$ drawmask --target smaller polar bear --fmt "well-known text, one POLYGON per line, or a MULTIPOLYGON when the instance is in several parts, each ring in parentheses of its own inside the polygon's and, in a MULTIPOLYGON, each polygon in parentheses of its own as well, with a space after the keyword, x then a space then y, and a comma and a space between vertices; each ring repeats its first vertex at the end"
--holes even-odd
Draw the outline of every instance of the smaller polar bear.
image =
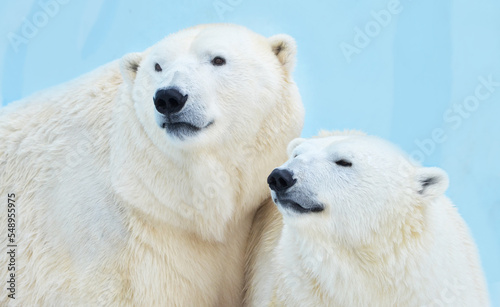
MULTIPOLYGON (((273 258, 264 270, 269 278, 258 272, 259 263, 253 263, 253 276, 261 279, 258 289, 252 289, 252 294, 260 298, 247 299, 247 302, 265 302, 261 297, 267 295, 267 305, 280 306, 489 306, 488 295, 476 247, 463 220, 451 202, 444 194, 448 186, 447 174, 439 168, 417 166, 391 144, 378 138, 357 133, 347 133, 320 137, 307 140, 297 139, 289 144, 288 151, 290 159, 272 172, 268 179, 272 197, 283 217, 280 238, 276 235, 274 251, 269 253, 273 258)), ((260 234, 263 239, 271 242, 273 235, 264 229, 260 234)), ((276 222, 271 232, 278 232, 280 222, 276 222)))

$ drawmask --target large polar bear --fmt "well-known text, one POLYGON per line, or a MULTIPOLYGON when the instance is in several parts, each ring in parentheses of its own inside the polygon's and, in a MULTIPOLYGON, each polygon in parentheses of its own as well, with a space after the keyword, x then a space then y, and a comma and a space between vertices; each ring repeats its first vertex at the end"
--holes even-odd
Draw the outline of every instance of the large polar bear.
POLYGON ((255 254, 249 264, 253 267, 249 271, 252 278, 247 294, 247 304, 255 306, 350 306, 354 307, 421 306, 488 306, 488 295, 476 248, 466 225, 448 198, 443 195, 448 185, 448 177, 442 169, 416 166, 403 154, 389 143, 378 138, 351 132, 306 140, 298 139, 290 142, 289 149, 290 160, 272 172, 268 179, 273 199, 283 217, 281 222, 272 207, 263 207, 257 215, 255 234, 260 237, 252 242, 255 254))
POLYGON ((6 247, 6 231, 8 222, 15 226, 14 253, 1 252, 2 281, 8 281, 14 273, 14 291, 4 290, 0 304, 38 305, 169 306, 236 306, 241 305, 246 244, 253 216, 258 207, 269 196, 265 179, 274 166, 286 161, 286 144, 300 134, 303 121, 303 109, 297 87, 291 77, 296 51, 294 40, 286 34, 265 38, 240 26, 219 24, 193 27, 171 35, 145 51, 128 55, 70 83, 35 95, 6 107, 0 115, 0 178, 2 246, 6 247), (7 220, 7 209, 14 209, 15 216, 7 220), (13 258, 15 271, 6 270, 13 258), (15 299, 6 297, 14 292, 15 299))

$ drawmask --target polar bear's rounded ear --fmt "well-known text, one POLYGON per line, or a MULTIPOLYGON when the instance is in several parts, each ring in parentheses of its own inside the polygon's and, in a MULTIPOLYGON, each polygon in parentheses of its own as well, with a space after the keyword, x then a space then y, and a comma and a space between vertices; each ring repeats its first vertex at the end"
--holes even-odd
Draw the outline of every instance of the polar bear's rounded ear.
POLYGON ((423 197, 431 200, 444 194, 448 187, 449 183, 448 176, 445 171, 439 168, 435 167, 422 167, 417 170, 416 178, 417 182, 417 192, 423 197))
POLYGON ((124 80, 127 84, 132 85, 134 82, 137 72, 138 69, 141 63, 143 57, 142 53, 130 53, 123 56, 120 60, 120 69, 122 76, 124 80))
POLYGON ((277 57, 279 61, 283 66, 285 70, 288 74, 292 74, 295 64, 295 62, 297 49, 295 40, 291 36, 284 34, 278 34, 268 38, 270 44, 273 52, 277 57))
POLYGON ((287 149, 287 153, 290 158, 292 154, 294 149, 305 141, 307 140, 303 138, 295 138, 288 144, 287 149))

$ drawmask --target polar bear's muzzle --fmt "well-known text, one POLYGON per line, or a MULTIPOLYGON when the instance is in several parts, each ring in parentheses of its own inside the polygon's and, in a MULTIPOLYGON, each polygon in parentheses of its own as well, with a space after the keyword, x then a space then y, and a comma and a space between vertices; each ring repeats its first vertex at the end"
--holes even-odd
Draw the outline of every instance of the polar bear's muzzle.
POLYGON ((167 133, 180 139, 184 139, 184 137, 193 135, 206 128, 212 125, 214 121, 206 121, 203 110, 202 108, 194 106, 189 107, 187 103, 189 96, 181 93, 180 90, 174 87, 170 87, 163 89, 159 89, 155 94, 153 99, 157 113, 156 119, 157 123, 162 129, 166 129, 167 133))
POLYGON ((168 116, 175 114, 182 110, 186 103, 188 99, 188 95, 181 94, 179 90, 175 88, 169 88, 165 89, 161 89, 156 92, 154 99, 155 106, 157 111, 161 114, 168 116))
POLYGON ((306 197, 299 186, 300 184, 296 185, 297 180, 294 176, 293 172, 288 169, 283 169, 275 168, 267 179, 271 192, 273 200, 278 206, 284 209, 288 209, 297 213, 320 212, 324 210, 324 206, 313 201, 312 201, 311 197, 306 197))

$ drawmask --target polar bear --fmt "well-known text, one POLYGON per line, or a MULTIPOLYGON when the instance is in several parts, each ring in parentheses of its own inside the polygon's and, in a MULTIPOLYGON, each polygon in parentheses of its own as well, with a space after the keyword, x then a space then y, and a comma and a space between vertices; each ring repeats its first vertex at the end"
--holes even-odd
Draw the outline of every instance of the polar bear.
POLYGON ((451 202, 444 194, 448 184, 447 174, 439 168, 419 166, 410 161, 401 151, 386 141, 357 132, 348 132, 310 139, 297 139, 291 142, 288 148, 290 159, 272 172, 268 178, 272 198, 283 217, 281 222, 272 207, 262 208, 257 215, 260 243, 252 242, 255 253, 259 251, 268 259, 253 259, 252 277, 259 280, 247 295, 247 305, 260 306, 477 306, 489 306, 487 290, 476 247, 464 222, 451 202))
POLYGON ((14 216, 7 220, 6 214, 1 214, 2 228, 12 222, 13 241, 7 242, 5 232, 1 243, 15 245, 12 258, 4 252, 0 253, 2 280, 10 280, 13 273, 13 289, 0 299, 0 305, 17 304, 24 306, 47 305, 164 306, 241 306, 246 244, 252 219, 258 207, 269 196, 265 178, 275 166, 286 161, 286 144, 301 134, 304 112, 299 93, 292 76, 297 47, 290 36, 282 34, 266 38, 241 26, 226 24, 213 24, 193 27, 168 36, 143 52, 129 54, 76 80, 9 105, 0 113, 0 196, 10 199, 1 202, 2 213, 12 208, 14 216), (6 269, 13 259, 13 271, 6 269))

